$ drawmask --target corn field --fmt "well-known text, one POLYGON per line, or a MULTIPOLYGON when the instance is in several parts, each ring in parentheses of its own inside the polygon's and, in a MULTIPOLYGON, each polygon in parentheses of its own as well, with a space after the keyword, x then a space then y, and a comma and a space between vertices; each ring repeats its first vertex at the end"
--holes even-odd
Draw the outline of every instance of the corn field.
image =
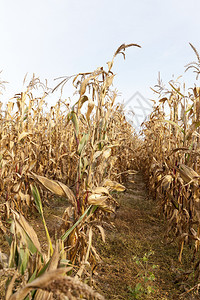
MULTIPOLYGON (((121 105, 115 103, 117 93, 110 88, 114 78, 112 68, 116 55, 121 54, 125 57, 125 49, 134 46, 139 46, 135 44, 123 45, 118 48, 108 66, 108 70, 99 67, 95 72, 78 74, 72 78, 74 87, 79 93, 79 100, 72 106, 70 102, 59 100, 51 109, 46 109, 45 101, 48 91, 38 78, 33 77, 25 92, 15 95, 14 99, 6 104, 5 111, 1 106, 0 115, 0 187, 1 231, 4 235, 9 245, 9 254, 1 253, 1 288, 6 284, 6 299, 105 299, 101 295, 94 291, 86 282, 91 275, 100 258, 92 242, 94 234, 99 234, 105 242, 104 223, 109 223, 109 219, 115 214, 119 204, 113 197, 113 191, 123 192, 125 188, 122 183, 127 175, 131 173, 133 162, 133 152, 128 150, 133 149, 137 139, 130 124, 126 120, 121 105), (51 236, 48 227, 48 220, 44 218, 45 201, 54 201, 56 197, 66 204, 57 226, 55 234, 51 236), (39 214, 46 238, 45 246, 39 241, 37 230, 30 225, 29 218, 34 213, 39 214), (34 97, 35 89, 41 90, 41 97, 34 97)), ((55 89, 62 88, 69 78, 65 78, 55 89)))
MULTIPOLYGON (((192 267, 189 274, 194 274, 194 281, 197 288, 200 277, 200 262, 199 258, 200 234, 200 203, 199 182, 200 166, 199 155, 200 97, 200 88, 195 86, 187 91, 185 89, 185 85, 182 86, 178 81, 169 81, 170 89, 167 89, 159 78, 158 83, 153 90, 158 95, 159 103, 154 105, 154 108, 148 120, 142 124, 142 128, 143 144, 137 148, 135 160, 137 168, 142 168, 148 179, 149 185, 149 189, 155 198, 159 200, 161 210, 166 220, 167 225, 166 232, 166 238, 168 243, 172 243, 175 239, 178 243, 178 259, 181 264, 185 249, 190 249, 190 257, 189 262, 192 267)), ((193 70, 198 79, 200 72, 200 57, 195 47, 190 43, 198 61, 190 63, 186 66, 186 71, 193 70)))
MULTIPOLYGON (((69 79, 78 93, 78 101, 72 104, 69 100, 58 100, 54 106, 46 108, 46 99, 50 90, 34 76, 28 85, 26 91, 18 94, 6 104, 4 109, 1 103, 0 112, 0 221, 1 234, 8 245, 9 252, 5 253, 0 247, 0 256, 1 296, 8 300, 23 299, 105 299, 93 287, 92 274, 101 259, 93 243, 93 237, 99 235, 105 243, 106 227, 117 214, 119 207, 114 191, 123 192, 129 176, 139 170, 144 173, 148 181, 149 192, 159 203, 160 211, 166 223, 166 239, 168 243, 177 240, 177 254, 180 264, 185 248, 190 249, 191 274, 194 274, 195 284, 198 285, 200 277, 200 204, 199 181, 200 176, 199 145, 200 87, 195 87, 187 91, 176 81, 169 81, 170 89, 166 89, 160 79, 154 89, 160 101, 155 104, 149 119, 142 124, 141 135, 136 135, 132 125, 127 122, 123 106, 116 102, 117 92, 112 90, 112 84, 115 76, 112 71, 115 58, 121 53, 125 60, 125 50, 130 47, 141 47, 136 44, 123 44, 116 51, 106 70, 99 68, 94 71, 64 78, 51 92, 62 89, 69 79), (55 218, 54 231, 49 230, 45 212, 49 204, 59 200, 63 208, 62 215, 55 218), (45 237, 42 242, 37 229, 30 223, 34 215, 39 216, 45 237), (41 97, 34 95, 40 90, 41 97)), ((186 66, 186 71, 193 70, 198 76, 200 72, 200 57, 195 47, 191 45, 198 60, 186 66)))

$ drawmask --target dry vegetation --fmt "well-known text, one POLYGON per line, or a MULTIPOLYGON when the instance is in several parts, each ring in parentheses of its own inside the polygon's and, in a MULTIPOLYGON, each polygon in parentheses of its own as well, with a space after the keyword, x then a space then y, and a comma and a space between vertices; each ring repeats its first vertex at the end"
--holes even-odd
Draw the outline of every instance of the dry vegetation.
MULTIPOLYGON (((13 101, 8 102, 5 110, 0 109, 0 188, 1 230, 9 244, 9 253, 3 250, 3 242, 0 256, 1 298, 4 298, 4 287, 6 283, 6 299, 105 299, 100 295, 85 283, 92 285, 92 273, 100 259, 92 241, 93 234, 100 234, 104 242, 105 238, 104 228, 116 211, 119 205, 113 197, 113 191, 124 191, 125 187, 121 183, 127 175, 131 173, 134 157, 133 149, 137 140, 133 133, 131 125, 127 123, 120 104, 115 106, 116 92, 109 90, 115 76, 112 72, 112 68, 115 57, 119 54, 125 55, 125 49, 132 46, 140 46, 133 44, 123 45, 118 48, 108 66, 108 71, 100 68, 91 73, 79 74, 73 77, 73 84, 79 93, 79 99, 72 107, 70 102, 59 100, 55 106, 47 110, 45 106, 45 99, 49 91, 46 86, 41 83, 39 79, 34 77, 29 84, 26 91, 16 95, 13 101), (48 230, 48 221, 45 217, 45 210, 49 202, 58 201, 58 196, 65 207, 62 215, 56 221, 54 233, 48 230), (41 241, 38 230, 31 225, 31 221, 34 214, 40 216, 41 220, 38 226, 43 226, 46 238, 41 241), (42 90, 41 97, 34 97, 35 89, 42 90)), ((69 78, 64 78, 56 88, 62 88, 69 78)))
MULTIPOLYGON (((70 100, 60 101, 48 110, 45 105, 45 99, 50 91, 38 78, 33 77, 25 92, 15 95, 14 99, 7 103, 5 110, 1 107, 0 114, 0 206, 1 251, 0 255, 1 297, 8 300, 25 299, 105 299, 94 290, 93 274, 100 259, 99 253, 94 246, 93 236, 105 242, 105 229, 116 214, 119 205, 114 196, 114 191, 123 192, 127 176, 135 173, 134 169, 142 170, 148 180, 149 191, 159 203, 166 221, 165 240, 167 244, 177 242, 178 262, 184 261, 189 268, 186 273, 192 287, 184 286, 183 298, 199 290, 200 272, 200 198, 199 185, 200 171, 199 162, 200 150, 199 146, 200 88, 196 87, 186 92, 178 82, 170 82, 171 90, 167 90, 160 79, 154 90, 159 95, 159 105, 155 104, 149 119, 143 124, 141 137, 137 137, 132 127, 126 120, 122 106, 115 103, 117 93, 111 90, 114 77, 112 70, 115 57, 119 54, 125 55, 125 48, 139 45, 133 44, 123 45, 118 48, 108 66, 107 72, 102 67, 90 73, 83 73, 70 77, 63 78, 53 91, 62 88, 69 79, 73 79, 73 84, 79 95, 76 103, 72 105, 70 100), (49 229, 48 207, 55 204, 60 206, 61 210, 54 218, 54 227, 49 229), (36 88, 41 92, 41 97, 34 96, 36 88)), ((196 49, 191 45, 197 57, 197 61, 186 66, 186 70, 194 69, 198 77, 200 73, 200 57, 196 49)))
MULTIPOLYGON (((188 268, 186 273, 188 278, 193 281, 193 287, 189 289, 185 283, 185 292, 181 297, 185 297, 192 292, 198 292, 199 288, 200 272, 199 245, 200 247, 200 198, 199 185, 200 163, 199 159, 200 153, 199 141, 200 111, 200 87, 195 87, 186 91, 179 82, 170 81, 170 90, 166 89, 161 80, 159 79, 154 91, 159 95, 159 104, 154 106, 154 109, 149 118, 143 125, 143 144, 136 150, 135 164, 147 175, 149 182, 149 189, 160 202, 161 207, 167 222, 167 227, 165 235, 167 244, 177 240, 179 248, 178 259, 181 264, 185 252, 188 268)), ((192 69, 199 77, 200 71, 200 57, 194 46, 190 44, 195 53, 197 58, 197 62, 192 62, 186 66, 186 71, 192 69)))

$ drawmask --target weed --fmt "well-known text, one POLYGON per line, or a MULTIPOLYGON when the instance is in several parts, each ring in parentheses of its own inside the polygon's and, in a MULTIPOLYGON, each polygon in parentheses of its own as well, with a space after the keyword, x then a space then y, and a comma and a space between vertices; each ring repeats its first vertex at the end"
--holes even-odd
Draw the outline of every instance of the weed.
POLYGON ((141 258, 137 257, 139 256, 132 257, 135 262, 141 269, 139 272, 136 277, 139 282, 136 284, 134 288, 133 288, 129 286, 128 289, 131 295, 131 299, 141 299, 145 296, 143 295, 148 295, 154 293, 155 291, 155 286, 154 288, 153 283, 156 279, 156 278, 153 272, 158 266, 154 264, 152 266, 149 261, 149 257, 155 253, 153 251, 148 251, 150 252, 143 254, 145 255, 141 258))

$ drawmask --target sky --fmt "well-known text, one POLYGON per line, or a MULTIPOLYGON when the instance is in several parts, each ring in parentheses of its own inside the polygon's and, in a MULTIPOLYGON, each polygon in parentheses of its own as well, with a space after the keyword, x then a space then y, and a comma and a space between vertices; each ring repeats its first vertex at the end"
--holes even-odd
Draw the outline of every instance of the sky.
MULTIPOLYGON (((92 71, 101 66, 106 69, 106 63, 112 58, 113 54, 121 44, 138 43, 142 48, 132 48, 126 49, 126 61, 121 55, 116 58, 113 70, 115 74, 114 87, 121 93, 119 101, 127 101, 137 92, 147 99, 157 99, 150 89, 157 83, 158 71, 166 84, 173 78, 185 74, 182 80, 192 84, 196 83, 195 76, 192 71, 184 73, 184 66, 190 62, 196 60, 195 54, 189 45, 191 43, 200 51, 200 39, 199 35, 200 23, 199 13, 200 9, 200 0, 125 0, 121 1, 115 0, 103 0, 99 1, 93 0, 36 0, 32 1, 24 0, 0 0, 0 35, 1 39, 0 56, 0 80, 7 81, 6 89, 0 97, 0 101, 4 103, 16 93, 21 92, 24 88, 22 82, 27 72, 29 80, 34 72, 43 81, 47 78, 49 87, 53 88, 58 82, 53 79, 62 76, 67 76, 82 72, 92 71)), ((64 98, 72 97, 74 91, 70 82, 64 89, 64 98)), ((56 96, 49 97, 49 102, 52 106, 56 101, 56 96)))

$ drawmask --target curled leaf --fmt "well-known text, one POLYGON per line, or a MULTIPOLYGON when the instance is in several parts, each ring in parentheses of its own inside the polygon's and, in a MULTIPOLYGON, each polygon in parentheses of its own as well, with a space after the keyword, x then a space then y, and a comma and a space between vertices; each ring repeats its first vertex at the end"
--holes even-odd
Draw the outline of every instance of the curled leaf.
POLYGON ((103 186, 106 187, 107 187, 111 190, 115 190, 121 192, 122 192, 126 189, 125 186, 122 185, 115 181, 111 181, 110 179, 106 179, 103 183, 103 186))
POLYGON ((66 186, 66 185, 61 182, 52 180, 47 178, 43 176, 38 175, 32 172, 29 173, 36 179, 47 189, 51 192, 59 196, 68 198, 69 201, 73 203, 75 202, 75 198, 74 194, 71 189, 66 186))

